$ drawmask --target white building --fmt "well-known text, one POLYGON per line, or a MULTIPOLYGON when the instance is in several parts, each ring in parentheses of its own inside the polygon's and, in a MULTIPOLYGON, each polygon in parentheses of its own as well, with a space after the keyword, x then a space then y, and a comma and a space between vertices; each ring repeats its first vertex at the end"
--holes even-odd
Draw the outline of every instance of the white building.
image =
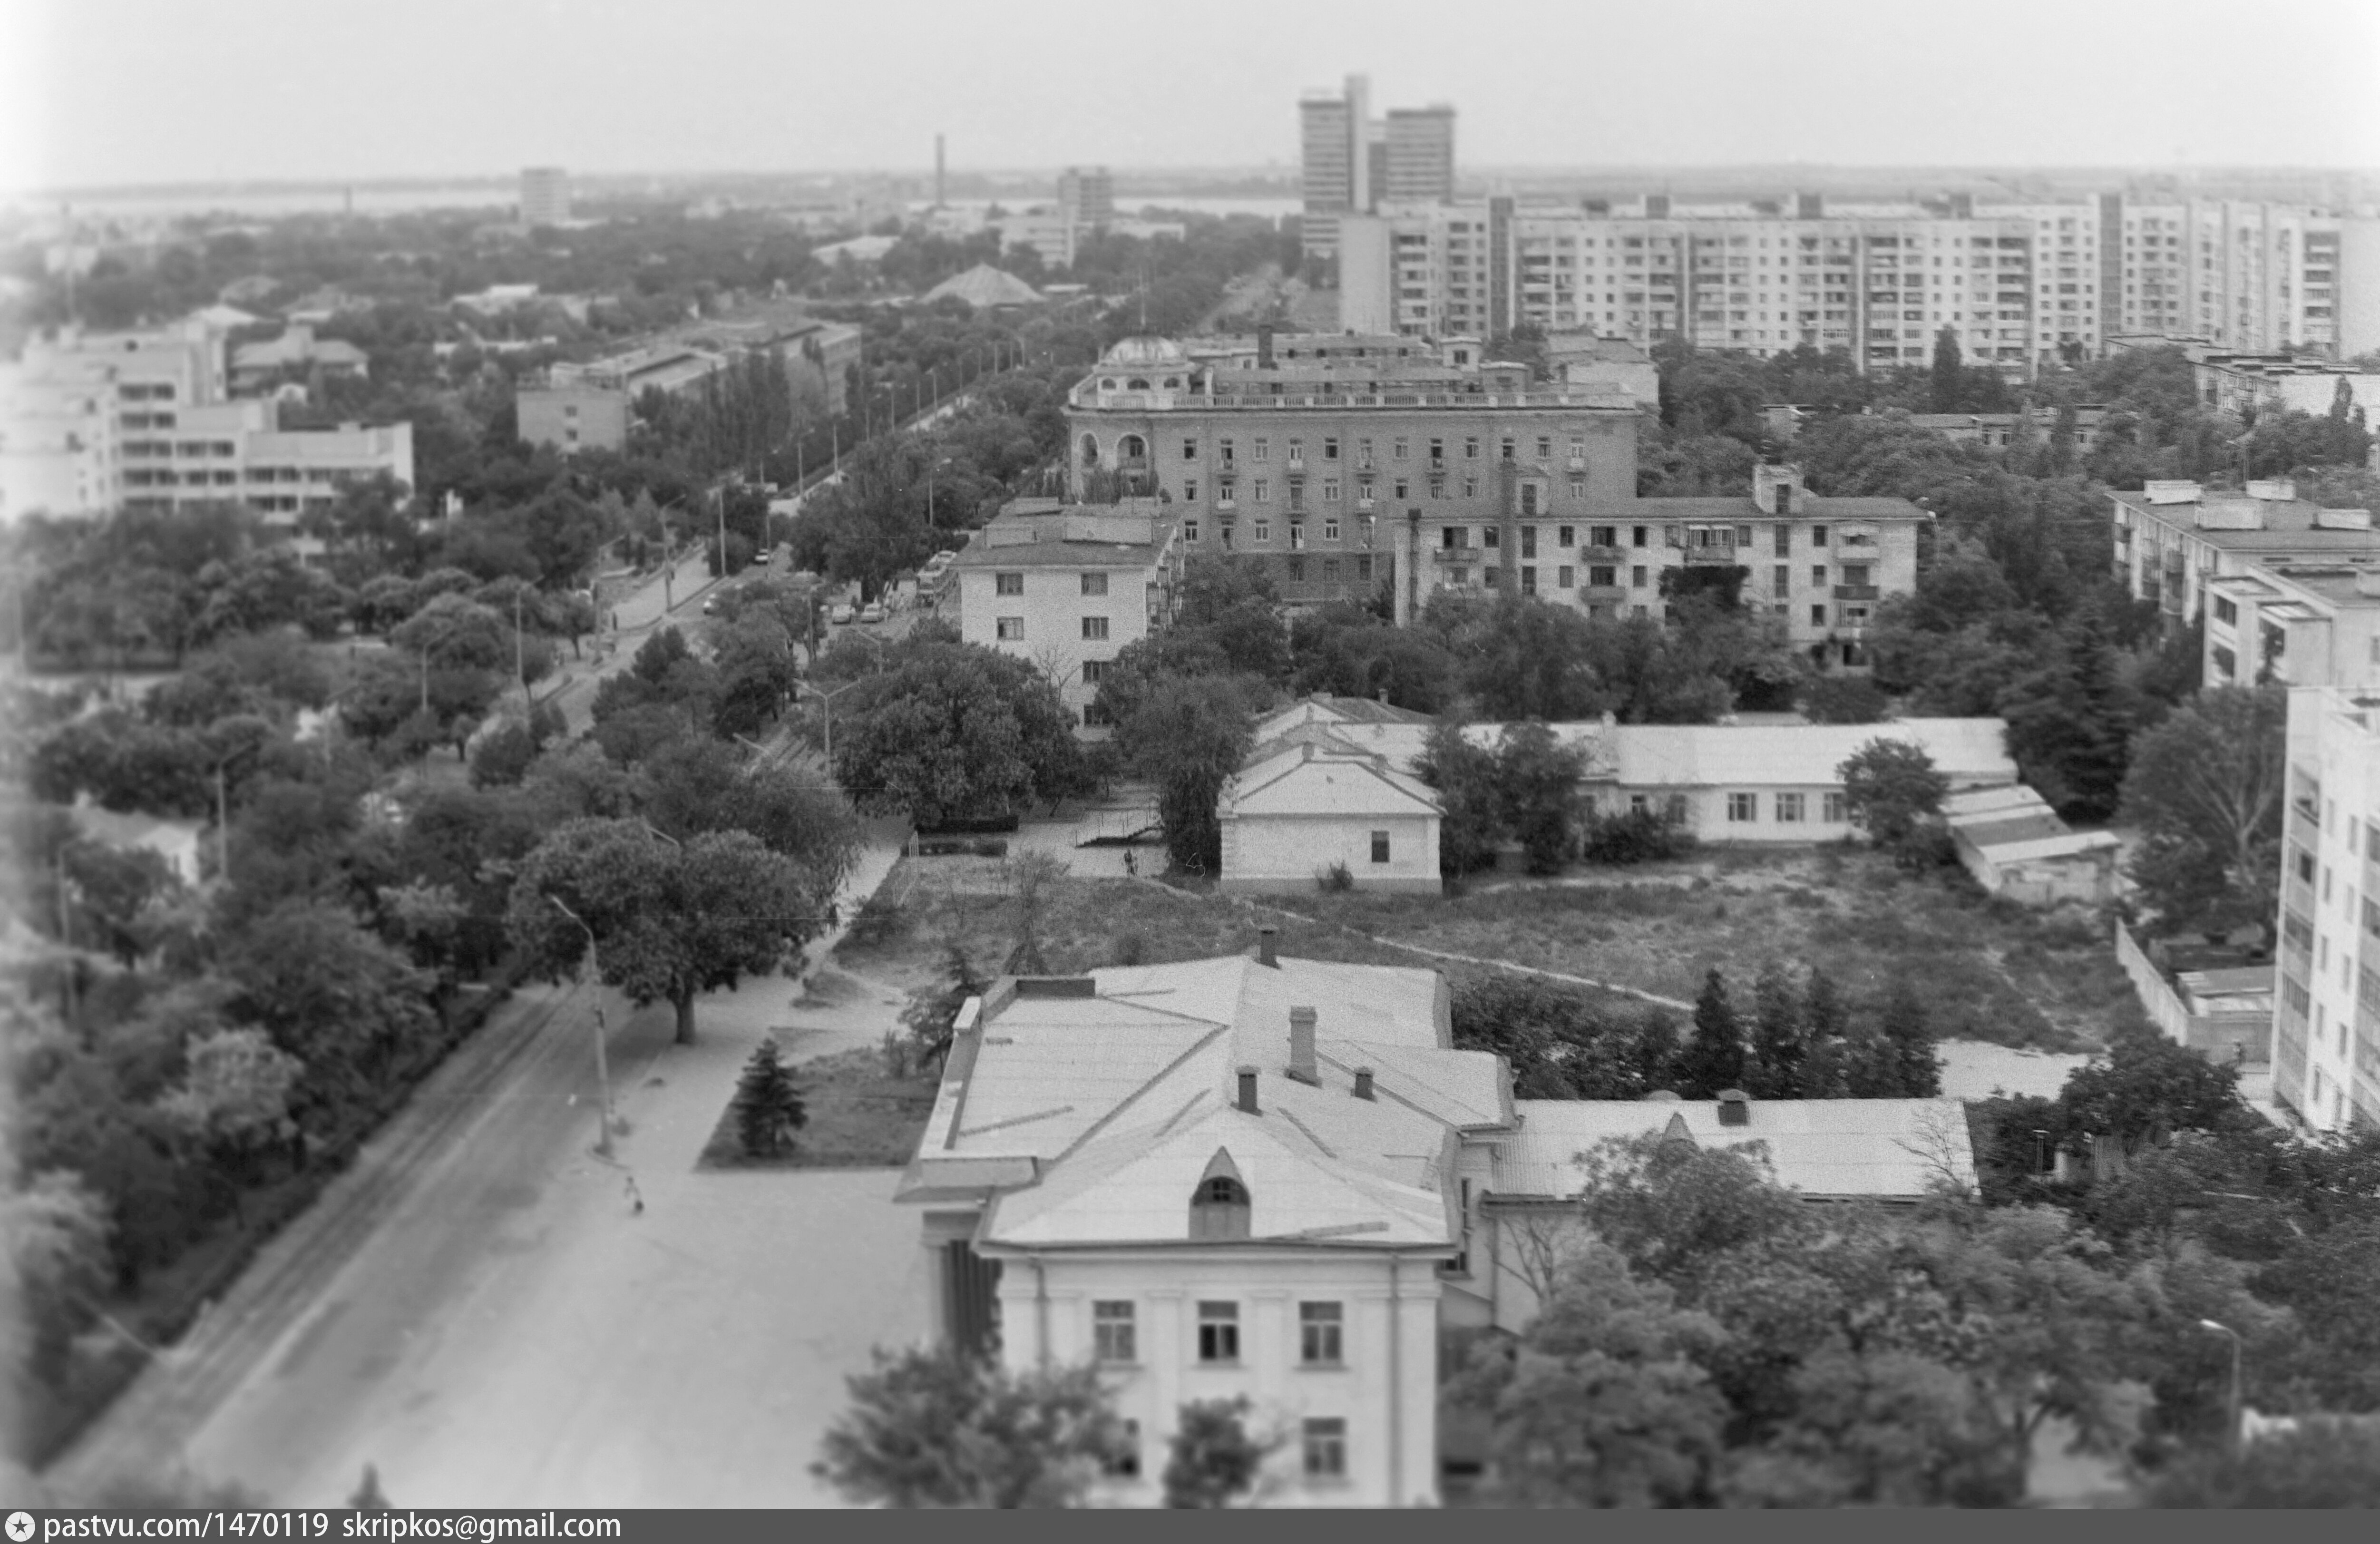
MULTIPOLYGON (((1221 889, 1232 894, 1309 892, 1336 869, 1343 869, 1355 890, 1439 894, 1439 844, 1442 806, 1436 792, 1377 751, 1366 750, 1319 724, 1301 724, 1257 745, 1220 796, 1218 813, 1221 835, 1221 889)), ((1378 703, 1348 705, 1426 726, 1428 719, 1378 703)))
POLYGON ((1015 501, 973 535, 952 566, 957 576, 958 624, 963 639, 1027 660, 1047 673, 1081 730, 1096 737, 1108 732, 1093 713, 1103 668, 1125 647, 1170 620, 1183 563, 1174 523, 1153 499, 1113 505, 1062 506, 1054 501, 1015 501))
POLYGON ((523 227, 565 226, 571 223, 571 202, 566 171, 561 167, 524 168, 519 176, 519 218, 523 227))
POLYGON ((2206 611, 2212 581, 2283 565, 2322 565, 2380 560, 2380 532, 2374 532, 2370 511, 2326 508, 2299 497, 2292 480, 2250 480, 2243 491, 2211 490, 2188 480, 2151 480, 2137 492, 2111 492, 2115 579, 2136 600, 2157 600, 2169 620, 2186 625, 2206 611))
POLYGON ((1961 865, 1986 893, 2030 906, 2049 906, 2069 901, 2099 906, 2114 899, 2119 838, 2110 831, 2073 832, 2033 788, 2016 784, 1980 788, 1949 796, 1941 810, 1961 865))
POLYGON ((2208 685, 2252 685, 2270 680, 2299 687, 2335 687, 2359 690, 2380 687, 2380 553, 2359 559, 2262 563, 2205 580, 2204 675, 2208 685))
POLYGON ((1110 1480, 1110 1499, 1150 1503, 1182 1404, 1247 1396, 1257 1429, 1282 1436, 1259 1496, 1287 1505, 1427 1505, 1436 1499, 1438 1358, 1442 1283, 1469 1277, 1472 1215, 1493 1164, 1489 1140, 1513 1127, 1509 1072, 1493 1053, 1452 1050, 1448 988, 1436 972, 1279 958, 1268 934, 1256 955, 1099 971, 1080 979, 1005 980, 964 1010, 938 1101, 897 1198, 925 1209, 923 1241, 934 1262, 939 1332, 962 1343, 992 1342, 1013 1369, 1092 1362, 1102 1369, 1139 1449, 1136 1463, 1110 1480))
POLYGON ((2274 1027, 2274 1097, 2313 1130, 2331 1131, 2380 1121, 2380 944, 2370 929, 2371 859, 2380 853, 2380 699, 2335 688, 2302 687, 2290 689, 2288 734, 2289 782, 2279 906, 2279 979, 2274 1027))

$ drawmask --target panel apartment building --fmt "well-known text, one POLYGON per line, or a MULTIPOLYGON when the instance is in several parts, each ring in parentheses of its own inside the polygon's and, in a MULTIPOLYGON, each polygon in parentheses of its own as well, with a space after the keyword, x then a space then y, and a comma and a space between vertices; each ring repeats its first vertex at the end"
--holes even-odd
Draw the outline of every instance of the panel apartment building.
POLYGON ((83 517, 123 508, 164 511, 237 501, 260 512, 269 524, 293 529, 304 509, 334 502, 343 484, 384 473, 409 487, 415 475, 411 423, 344 424, 329 429, 284 430, 277 398, 229 398, 224 332, 202 318, 194 318, 167 329, 100 334, 69 329, 29 340, 20 359, 0 368, 0 522, 32 514, 83 517))
POLYGON ((2067 355, 2096 356, 2115 335, 2188 332, 2234 350, 2277 350, 2299 346, 2348 356, 2380 346, 2380 221, 2231 201, 2138 206, 2115 194, 2063 204, 1979 206, 1963 195, 1927 204, 1828 205, 1816 196, 1745 204, 1683 205, 1658 194, 1630 203, 1542 206, 1502 198, 1426 206, 1388 203, 1341 218, 1342 324, 1357 331, 1491 336, 1529 322, 1549 330, 1591 330, 1642 345, 1671 339, 1767 357, 1803 346, 1847 349, 1862 370, 1925 363, 1938 332, 1949 328, 1969 358, 2023 374, 2067 355))
POLYGON ((1390 111, 1385 121, 1371 117, 1368 77, 1348 76, 1341 94, 1310 91, 1300 102, 1304 251, 1308 257, 1326 258, 1337 255, 1340 222, 1350 215, 1366 215, 1386 204, 1417 206, 1453 198, 1455 110, 1447 104, 1390 111))
POLYGON ((1407 624, 1439 592, 1530 594, 1606 616, 1663 614, 1662 573, 1709 565, 1746 568, 1745 593, 1820 664, 1863 667, 1864 629, 1881 598, 1914 588, 1917 529, 1930 517, 1903 499, 1814 499, 1791 467, 1761 467, 1751 498, 1642 499, 1635 494, 1637 399, 1609 386, 1533 383, 1526 365, 1480 361, 1475 339, 1429 346, 1397 336, 1276 336, 1260 332, 1253 352, 1144 338, 1121 342, 1069 395, 1069 486, 1079 499, 1102 474, 1176 508, 1184 553, 1241 553, 1260 559, 1291 607, 1368 600, 1390 580, 1395 620, 1407 624))
POLYGON ((2380 698, 2331 687, 2301 687, 2290 689, 2288 725, 2289 784, 2278 923, 2280 976, 2274 1027, 2275 1098, 2315 1131, 2332 1131, 2380 1123, 2380 932, 2374 932, 2380 892, 2380 698))

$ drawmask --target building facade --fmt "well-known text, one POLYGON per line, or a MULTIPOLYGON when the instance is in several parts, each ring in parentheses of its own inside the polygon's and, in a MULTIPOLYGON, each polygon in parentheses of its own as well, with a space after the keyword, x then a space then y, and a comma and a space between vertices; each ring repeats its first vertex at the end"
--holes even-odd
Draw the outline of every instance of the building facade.
POLYGON ((1627 202, 1549 206, 1493 198, 1423 207, 1387 202, 1368 212, 1379 224, 1349 225, 1368 253, 1353 275, 1342 268, 1342 311, 1370 319, 1391 314, 1398 332, 1503 334, 1519 324, 1597 330, 1643 345, 1671 339, 1767 357, 1802 346, 1847 349, 1862 370, 1924 363, 1946 326, 1970 359, 2022 375, 2062 358, 2096 356, 2117 334, 2191 331, 2230 349, 2275 351, 2304 346, 2341 358, 2380 346, 2380 220, 2274 205, 2224 202, 2137 205, 2116 194, 2051 204, 1978 205, 1961 194, 1928 203, 1827 206, 1816 195, 1742 204, 1683 205, 1658 195, 1627 202))
POLYGON ((1170 621, 1182 563, 1177 523, 1151 500, 1113 506, 1064 507, 1046 501, 1016 501, 975 533, 953 563, 962 639, 1030 661, 1054 682, 1079 734, 1100 738, 1111 731, 1096 718, 1095 703, 1104 669, 1123 648, 1170 621))
POLYGON ((2332 687, 2356 691, 2380 689, 2380 554, 2361 561, 2281 562, 2251 565, 2241 573, 2210 578, 2205 585, 2204 678, 2209 686, 2245 686, 2275 681, 2292 687, 2332 687))
POLYGON ((1061 175, 1058 185, 1058 205, 1061 212, 1075 225, 1093 227, 1111 223, 1116 215, 1112 176, 1106 166, 1068 166, 1061 175))
POLYGON ((567 173, 561 167, 533 167, 524 169, 520 175, 519 200, 520 224, 526 227, 567 225, 572 216, 567 173))
POLYGON ((2279 967, 2273 1041, 2275 1100, 2313 1130, 2332 1131, 2380 1123, 2380 943, 2370 927, 2380 885, 2380 704, 2360 694, 2329 687, 2302 687, 2290 689, 2288 735, 2289 780, 2278 911, 2279 967))
POLYGON ((68 331, 30 340, 21 358, 0 371, 0 520, 37 512, 64 517, 97 515, 121 507, 161 511, 234 502, 257 509, 271 523, 292 528, 304 508, 335 501, 343 485, 384 474, 409 487, 415 476, 411 424, 344 424, 330 430, 284 430, 275 398, 229 399, 224 334, 197 320, 154 332, 98 334, 68 331))
MULTIPOLYGON (((1217 814, 1221 835, 1220 887, 1227 894, 1306 893, 1343 873, 1346 887, 1360 891, 1437 894, 1443 891, 1439 861, 1443 807, 1438 793, 1383 754, 1364 748, 1321 725, 1309 723, 1261 739, 1219 796, 1217 814)), ((1376 703, 1367 706, 1427 726, 1428 720, 1376 703)))
POLYGON ((555 363, 542 376, 516 386, 517 433, 528 444, 552 444, 565 453, 584 448, 616 450, 625 445, 637 401, 648 389, 680 396, 700 390, 705 382, 754 353, 770 353, 782 362, 796 393, 809 393, 829 415, 844 411, 851 367, 859 361, 863 335, 856 326, 796 318, 710 319, 628 350, 589 361, 555 363))
POLYGON ((1416 207, 1453 199, 1455 184, 1455 109, 1446 104, 1389 110, 1384 121, 1371 117, 1369 79, 1348 76, 1339 95, 1311 91, 1299 102, 1304 249, 1309 257, 1325 258, 1338 256, 1343 222, 1390 206, 1416 207))
POLYGON ((2258 565, 2326 564, 2380 560, 2380 538, 2367 511, 2327 509, 2298 496, 2290 480, 2251 480, 2241 492, 2209 490, 2192 480, 2151 480, 2140 491, 2110 492, 2115 578, 2133 599, 2159 601, 2168 617, 2185 625, 2204 612, 2211 580, 2244 576, 2258 565))

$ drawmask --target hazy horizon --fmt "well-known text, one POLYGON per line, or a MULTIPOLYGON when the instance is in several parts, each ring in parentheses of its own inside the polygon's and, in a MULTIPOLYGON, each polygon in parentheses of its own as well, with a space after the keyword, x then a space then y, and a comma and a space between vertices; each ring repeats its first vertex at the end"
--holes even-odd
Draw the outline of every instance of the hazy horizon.
POLYGON ((2216 0, 2000 1, 1985 25, 1884 0, 1813 0, 1795 7, 1683 0, 1656 9, 1488 0, 1451 29, 1439 6, 1317 0, 1293 7, 1218 0, 1193 18, 1055 0, 1004 10, 894 0, 843 15, 753 0, 691 0, 662 20, 620 0, 256 0, 226 10, 159 0, 13 0, 0 10, 0 188, 14 193, 240 184, 478 180, 552 163, 585 178, 917 175, 931 169, 935 132, 946 133, 953 171, 1013 177, 1072 164, 1104 164, 1133 176, 1295 170, 1298 95, 1366 72, 1376 108, 1447 101, 1459 110, 1458 161, 1466 176, 1763 166, 1892 170, 2360 171, 2380 166, 2380 7, 2366 0, 2284 0, 2247 14, 2216 0))

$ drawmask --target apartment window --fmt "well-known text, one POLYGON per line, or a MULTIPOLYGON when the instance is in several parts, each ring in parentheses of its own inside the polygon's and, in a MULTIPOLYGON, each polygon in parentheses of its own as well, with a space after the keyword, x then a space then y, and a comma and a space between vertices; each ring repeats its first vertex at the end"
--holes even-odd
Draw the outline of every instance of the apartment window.
POLYGON ((1190 543, 1197 543, 1200 540, 1200 530, 1199 522, 1196 517, 1184 520, 1182 529, 1184 541, 1190 543))
POLYGON ((1109 618, 1102 616, 1086 616, 1081 619, 1081 638, 1087 641, 1106 641, 1109 638, 1109 618))
POLYGON ((1727 796, 1727 818, 1730 822, 1741 823, 1756 821, 1756 795, 1750 793, 1730 793, 1727 796))
POLYGON ((1252 458, 1261 463, 1269 460, 1269 443, 1268 437, 1256 437, 1253 442, 1252 458))
POLYGON ((1434 463, 1442 462, 1445 458, 1445 444, 1442 438, 1433 437, 1429 443, 1429 458, 1434 463))
POLYGON ((1534 558, 1536 554, 1538 530, 1534 527, 1523 527, 1519 533, 1521 540, 1520 555, 1524 558, 1534 558))
POLYGON ((1370 861, 1378 865, 1391 862, 1390 832, 1383 830, 1376 830, 1369 833, 1370 847, 1370 861))
POLYGON ((1253 499, 1258 503, 1269 503, 1269 479, 1257 478, 1253 481, 1253 499))
POLYGON ((1631 587, 1637 589, 1646 588, 1648 583, 1648 568, 1644 565, 1633 565, 1631 571, 1631 587))
POLYGON ((1515 442, 1512 436, 1502 436, 1500 445, 1500 459, 1509 463, 1515 459, 1515 442))
POLYGON ((1335 583, 1341 578, 1341 568, 1340 560, 1333 558, 1325 558, 1322 562, 1322 577, 1325 583, 1335 583))
POLYGON ((1810 622, 1813 626, 1823 626, 1826 623, 1826 608, 1824 604, 1813 604, 1810 609, 1810 622))
POLYGON ((1638 525, 1632 528, 1632 546, 1638 548, 1644 548, 1649 546, 1649 527, 1638 525))
POLYGON ((1080 667, 1080 680, 1087 686, 1097 686, 1103 680, 1107 667, 1107 662, 1098 661, 1084 661, 1080 667))
POLYGON ((1085 572, 1080 575, 1080 593, 1085 596, 1105 596, 1108 592, 1108 575, 1103 572, 1085 572))
POLYGON ((1198 1360, 1203 1363, 1236 1363, 1240 1356, 1238 1310, 1236 1302, 1201 1300, 1198 1305, 1197 1344, 1198 1360))
POLYGON ((1823 548, 1828 545, 1828 528, 1823 525, 1815 525, 1810 528, 1811 533, 1811 542, 1814 547, 1823 548))
POLYGON ((1477 498, 1479 484, 1475 477, 1466 476, 1463 480, 1463 496, 1467 499, 1477 498))
POLYGON ((1290 545, 1294 549, 1303 549, 1305 544, 1305 527, 1304 521, 1293 520, 1289 523, 1288 531, 1290 545))
POLYGON ((1464 450, 1465 459, 1478 459, 1480 452, 1480 440, 1476 437, 1466 437, 1464 450))
POLYGON ((1234 456, 1234 442, 1230 436, 1219 439, 1219 456, 1222 463, 1227 467, 1233 463, 1234 456))
POLYGON ((1406 459, 1408 456, 1408 440, 1403 437, 1396 437, 1392 443, 1392 455, 1394 459, 1401 460, 1406 459))
POLYGON ((1536 441, 1536 457, 1540 460, 1550 459, 1553 454, 1551 438, 1547 436, 1539 436, 1536 441))
POLYGON ((1334 515, 1326 515, 1323 524, 1323 539, 1328 541, 1338 541, 1341 538, 1341 523, 1339 517, 1334 515))
POLYGON ((1822 820, 1825 823, 1835 824, 1848 823, 1847 795, 1838 792, 1824 794, 1822 800, 1822 820))
POLYGON ((1185 504, 1192 504, 1196 501, 1198 494, 1198 483, 1194 478, 1184 481, 1184 499, 1185 504))
POLYGON ((1565 590, 1573 588, 1575 570, 1572 565, 1563 565, 1557 568, 1557 588, 1565 590))
POLYGON ((1306 563, 1303 557, 1294 556, 1288 559, 1286 566, 1287 571, 1286 576, 1290 581, 1303 583, 1306 577, 1306 563))
POLYGON ((1185 437, 1183 442, 1183 459, 1187 460, 1196 460, 1198 455, 1198 441, 1194 437, 1185 437))
POLYGON ((1586 485, 1584 478, 1572 477, 1568 481, 1568 496, 1573 502, 1583 502, 1586 495, 1586 485))
POLYGON ((1342 1479, 1346 1473, 1346 1423, 1342 1417, 1307 1418, 1302 1423, 1304 1473, 1309 1479, 1342 1479))
MULTIPOLYGON (((2216 619, 2227 625, 2237 624, 2237 606, 2231 600, 2218 596, 2213 600, 2213 609, 2216 619)), ((2380 640, 2375 640, 2374 646, 2375 651, 2380 651, 2380 640)))
POLYGON ((1095 1301, 1093 1306, 1095 1357, 1101 1363, 1131 1364, 1136 1361, 1135 1307, 1132 1301, 1095 1301))
POLYGON ((1780 564, 1773 566, 1773 593, 1781 596, 1790 592, 1790 565, 1780 564))
POLYGON ((1811 567, 1811 585, 1822 588, 1828 584, 1828 570, 1826 565, 1821 565, 1811 567))
POLYGON ((1576 528, 1572 526, 1562 526, 1558 529, 1557 537, 1558 546, 1564 548, 1572 548, 1576 544, 1575 540, 1576 528))
POLYGON ((1323 441, 1323 459, 1327 461, 1337 461, 1340 456, 1340 440, 1334 436, 1328 436, 1323 441))
POLYGON ((1024 592, 1024 574, 1020 572, 1001 572, 995 574, 995 593, 1000 596, 1021 596, 1024 592))
POLYGON ((1780 793, 1775 796, 1776 820, 1782 823, 1802 823, 1805 818, 1805 796, 1799 793, 1780 793))
MULTIPOLYGON (((1304 1302, 1299 1305, 1301 1359, 1305 1365, 1339 1365, 1343 1361, 1342 1349, 1343 1307, 1340 1302, 1304 1302)), ((1376 861, 1385 861, 1386 833, 1374 833, 1376 861)))
MULTIPOLYGON (((1393 480, 1393 498, 1398 501, 1403 501, 1409 498, 1409 480, 1403 478, 1398 478, 1393 480)), ((1433 487, 1433 496, 1437 496, 1434 480, 1433 487)))
POLYGON ((1259 543, 1269 543, 1270 540, 1270 524, 1269 519, 1259 519, 1254 522, 1253 539, 1259 543))
POLYGON ((1340 499, 1341 492, 1340 482, 1335 479, 1324 479, 1322 486, 1322 497, 1326 504, 1335 504, 1340 499))
POLYGON ((1025 636, 1025 619, 1019 615, 996 618, 996 635, 998 639, 1005 641, 1022 640, 1025 636))

